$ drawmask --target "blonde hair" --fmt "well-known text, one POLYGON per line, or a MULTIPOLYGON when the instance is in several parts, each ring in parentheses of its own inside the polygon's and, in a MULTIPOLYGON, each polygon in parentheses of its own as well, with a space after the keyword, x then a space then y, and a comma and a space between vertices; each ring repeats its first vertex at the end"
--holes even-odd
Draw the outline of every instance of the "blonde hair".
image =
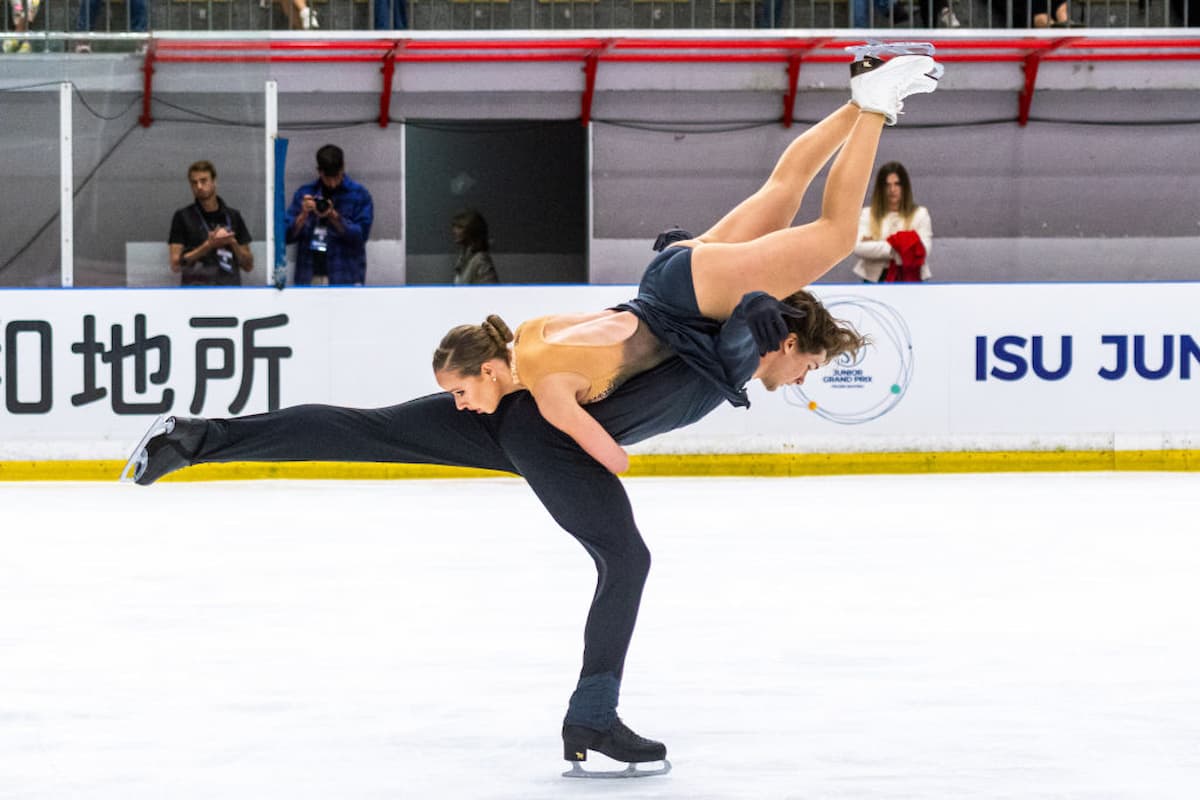
POLYGON ((481 374, 483 364, 492 359, 499 358, 510 364, 510 352, 507 345, 515 338, 505 322, 498 315, 492 314, 480 325, 460 325, 453 328, 444 336, 433 356, 433 368, 434 372, 451 371, 459 374, 472 376, 481 374))

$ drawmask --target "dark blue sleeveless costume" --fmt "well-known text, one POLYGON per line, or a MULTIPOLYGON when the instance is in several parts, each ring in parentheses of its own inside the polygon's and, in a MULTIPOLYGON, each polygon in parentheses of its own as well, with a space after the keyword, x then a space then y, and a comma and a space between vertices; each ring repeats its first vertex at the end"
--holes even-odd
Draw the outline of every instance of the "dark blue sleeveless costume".
MULTIPOLYGON (((193 463, 257 461, 336 461, 441 464, 512 472, 524 477, 555 520, 582 544, 595 561, 599 577, 585 627, 583 664, 579 685, 567 710, 567 722, 603 731, 612 724, 623 667, 650 562, 650 554, 636 526, 629 501, 620 480, 583 451, 574 440, 545 422, 527 391, 507 395, 493 415, 459 412, 450 394, 439 393, 390 407, 368 410, 309 404, 259 415, 210 421, 193 463)), ((692 424, 727 400, 738 406, 748 405, 743 387, 758 365, 758 353, 738 311, 723 325, 699 315, 690 276, 690 249, 670 248, 652 262, 629 308, 680 355, 626 381, 611 396, 585 407, 623 446, 692 424)))
POLYGON ((747 326, 748 302, 763 292, 753 292, 746 295, 724 323, 701 315, 698 306, 692 279, 691 261, 692 249, 685 247, 668 247, 648 265, 643 275, 636 298, 615 308, 634 313, 685 362, 710 382, 735 407, 750 406, 745 387, 758 365, 758 351, 747 326))

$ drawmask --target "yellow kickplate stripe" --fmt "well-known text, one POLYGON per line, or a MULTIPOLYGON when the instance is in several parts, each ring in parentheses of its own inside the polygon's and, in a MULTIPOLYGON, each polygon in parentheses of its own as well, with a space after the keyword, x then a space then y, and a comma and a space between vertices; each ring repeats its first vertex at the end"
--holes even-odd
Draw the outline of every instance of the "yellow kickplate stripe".
POLYGON ((1146 451, 1012 451, 759 454, 663 455, 633 457, 629 474, 637 476, 772 476, 776 477, 861 474, 911 474, 993 472, 1126 471, 1187 471, 1200 469, 1200 450, 1150 450, 1146 451))
MULTIPOLYGON (((628 476, 749 476, 780 477, 817 475, 1097 471, 1200 471, 1200 450, 1154 450, 1120 451, 1089 450, 1085 451, 1013 451, 763 454, 634 455, 628 476)), ((246 462, 226 464, 204 464, 171 474, 164 481, 254 480, 259 479, 340 479, 371 480, 506 477, 507 473, 431 465, 318 462, 269 463, 246 462)), ((57 461, 0 461, 0 481, 104 481, 117 479, 124 462, 101 460, 61 460, 57 461)))

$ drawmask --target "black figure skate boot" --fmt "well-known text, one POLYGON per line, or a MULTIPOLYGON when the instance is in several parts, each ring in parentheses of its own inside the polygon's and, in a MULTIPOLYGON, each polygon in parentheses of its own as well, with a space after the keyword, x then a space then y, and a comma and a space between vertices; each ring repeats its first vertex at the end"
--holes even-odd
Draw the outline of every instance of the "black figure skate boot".
POLYGON ((604 778, 642 777, 667 774, 672 767, 666 757, 666 748, 664 744, 637 735, 617 717, 608 731, 599 731, 583 726, 564 724, 562 734, 564 745, 564 758, 572 764, 572 769, 563 773, 563 777, 604 778), (615 760, 627 762, 628 766, 625 770, 605 771, 590 771, 580 768, 580 762, 587 760, 587 750, 593 750, 615 760), (650 769, 640 769, 636 766, 646 762, 662 762, 662 767, 650 769))
POLYGON ((191 465, 207 433, 207 421, 199 418, 182 418, 164 415, 157 418, 144 435, 134 450, 122 471, 120 478, 121 482, 134 482, 140 485, 150 485, 167 474, 191 465))

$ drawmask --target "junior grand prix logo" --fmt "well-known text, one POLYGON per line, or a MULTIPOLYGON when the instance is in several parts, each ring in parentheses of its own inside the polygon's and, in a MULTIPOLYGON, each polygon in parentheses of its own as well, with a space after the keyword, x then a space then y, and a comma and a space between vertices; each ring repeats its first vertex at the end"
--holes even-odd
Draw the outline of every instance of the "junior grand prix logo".
POLYGON ((822 302, 835 318, 851 323, 860 333, 868 336, 871 342, 855 356, 843 355, 821 370, 809 375, 804 386, 787 386, 784 397, 789 404, 804 407, 825 419, 844 425, 862 424, 881 417, 897 406, 906 393, 913 376, 913 350, 909 329, 900 314, 889 305, 867 297, 846 295, 824 298, 822 302))

